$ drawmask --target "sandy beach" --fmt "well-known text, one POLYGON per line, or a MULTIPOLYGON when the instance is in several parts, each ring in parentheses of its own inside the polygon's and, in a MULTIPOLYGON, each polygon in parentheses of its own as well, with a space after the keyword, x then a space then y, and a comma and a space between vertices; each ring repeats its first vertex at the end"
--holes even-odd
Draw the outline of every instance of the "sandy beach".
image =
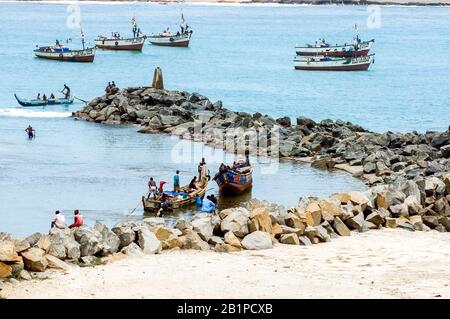
POLYGON ((272 249, 260 251, 245 251, 229 254, 189 250, 179 251, 165 251, 161 254, 146 256, 142 258, 126 258, 106 265, 86 268, 73 267, 69 272, 51 271, 48 279, 19 282, 15 285, 5 284, 2 291, 3 297, 12 298, 219 298, 450 298, 450 287, 447 279, 450 275, 450 234, 434 232, 411 232, 404 230, 385 230, 356 233, 349 237, 342 237, 329 243, 310 246, 294 246, 278 244, 272 249))

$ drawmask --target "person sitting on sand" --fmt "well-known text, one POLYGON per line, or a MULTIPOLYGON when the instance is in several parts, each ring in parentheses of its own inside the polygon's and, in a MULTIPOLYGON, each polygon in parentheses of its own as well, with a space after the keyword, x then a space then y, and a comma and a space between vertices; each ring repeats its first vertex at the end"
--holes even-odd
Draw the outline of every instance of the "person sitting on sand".
POLYGON ((79 212, 79 211, 77 208, 74 212, 74 222, 73 224, 69 226, 69 228, 73 228, 82 226, 84 224, 83 217, 79 212))
POLYGON ((55 227, 59 229, 63 229, 66 228, 65 218, 64 215, 61 214, 60 211, 56 211, 54 216, 51 222, 51 228, 55 227))
POLYGON ((189 185, 189 191, 194 191, 198 189, 198 187, 197 176, 194 176, 189 185))

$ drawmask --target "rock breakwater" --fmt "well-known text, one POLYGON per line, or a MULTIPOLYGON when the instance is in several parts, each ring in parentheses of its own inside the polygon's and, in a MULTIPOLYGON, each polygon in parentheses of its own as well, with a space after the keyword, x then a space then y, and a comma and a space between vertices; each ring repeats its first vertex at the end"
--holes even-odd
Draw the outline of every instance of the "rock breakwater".
POLYGON ((206 97, 197 93, 159 90, 144 87, 120 89, 116 94, 109 94, 93 99, 81 110, 73 114, 75 117, 99 123, 114 124, 137 124, 142 126, 140 133, 167 133, 201 142, 229 151, 236 152, 245 147, 254 154, 294 159, 303 162, 310 162, 313 167, 321 169, 341 169, 365 180, 369 185, 386 184, 408 180, 422 179, 426 176, 440 176, 450 170, 450 130, 443 132, 428 132, 421 134, 416 132, 402 133, 387 132, 383 133, 370 132, 358 125, 340 120, 333 121, 326 119, 319 122, 300 116, 293 123, 289 117, 275 118, 257 113, 236 112, 226 109, 221 101, 212 102, 206 97))

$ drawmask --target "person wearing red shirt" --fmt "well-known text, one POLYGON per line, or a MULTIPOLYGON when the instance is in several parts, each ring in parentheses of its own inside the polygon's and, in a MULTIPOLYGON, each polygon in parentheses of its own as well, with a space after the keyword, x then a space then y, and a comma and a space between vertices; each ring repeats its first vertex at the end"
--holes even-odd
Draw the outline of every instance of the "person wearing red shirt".
POLYGON ((70 228, 79 227, 83 225, 83 216, 80 214, 78 209, 74 211, 74 222, 73 224, 68 227, 70 228))

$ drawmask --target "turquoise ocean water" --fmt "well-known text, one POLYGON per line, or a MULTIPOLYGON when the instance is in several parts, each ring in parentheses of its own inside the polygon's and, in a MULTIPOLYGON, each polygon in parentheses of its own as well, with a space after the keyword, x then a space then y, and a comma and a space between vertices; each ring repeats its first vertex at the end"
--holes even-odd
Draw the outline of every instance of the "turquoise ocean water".
MULTIPOLYGON (((162 67, 166 88, 200 92, 214 100, 221 99, 226 107, 235 110, 266 113, 275 117, 303 115, 318 120, 328 118, 352 121, 374 131, 445 130, 450 123, 450 61, 448 57, 450 46, 450 8, 422 7, 380 7, 380 28, 368 28, 366 21, 369 14, 365 6, 198 5, 186 4, 81 4, 81 22, 87 41, 92 43, 97 35, 117 31, 124 35, 131 33, 130 20, 134 14, 143 33, 159 32, 168 26, 175 30, 182 11, 194 33, 190 47, 186 49, 157 47, 146 44, 142 53, 99 51, 93 64, 65 63, 35 59, 32 52, 36 45, 51 44, 57 39, 73 38, 72 47, 79 46, 79 30, 67 28, 68 4, 40 3, 0 3, 0 62, 0 229, 22 236, 36 230, 46 231, 53 211, 60 208, 69 219, 72 209, 78 208, 84 212, 89 223, 99 218, 109 224, 124 217, 137 203, 139 197, 145 190, 147 177, 152 176, 170 181, 174 170, 180 168, 187 184, 189 177, 196 172, 196 163, 177 163, 169 160, 172 148, 178 141, 167 137, 136 134, 136 127, 113 127, 75 121, 69 118, 70 112, 82 107, 81 102, 68 107, 27 109, 18 107, 13 94, 32 98, 38 92, 55 95, 67 82, 77 96, 87 99, 103 94, 106 82, 114 80, 120 87, 150 85, 153 69, 157 66, 162 67), (324 37, 332 43, 352 41, 354 22, 360 25, 360 36, 364 39, 375 38, 375 62, 368 72, 305 72, 293 70, 294 46, 324 37), (28 142, 23 131, 29 123, 37 129, 37 139, 28 142)), ((342 173, 332 174, 313 170, 306 166, 280 162, 278 175, 266 175, 256 169, 252 196, 272 200, 287 205, 294 205, 301 195, 325 196, 333 192, 364 187, 359 182, 342 173)))

